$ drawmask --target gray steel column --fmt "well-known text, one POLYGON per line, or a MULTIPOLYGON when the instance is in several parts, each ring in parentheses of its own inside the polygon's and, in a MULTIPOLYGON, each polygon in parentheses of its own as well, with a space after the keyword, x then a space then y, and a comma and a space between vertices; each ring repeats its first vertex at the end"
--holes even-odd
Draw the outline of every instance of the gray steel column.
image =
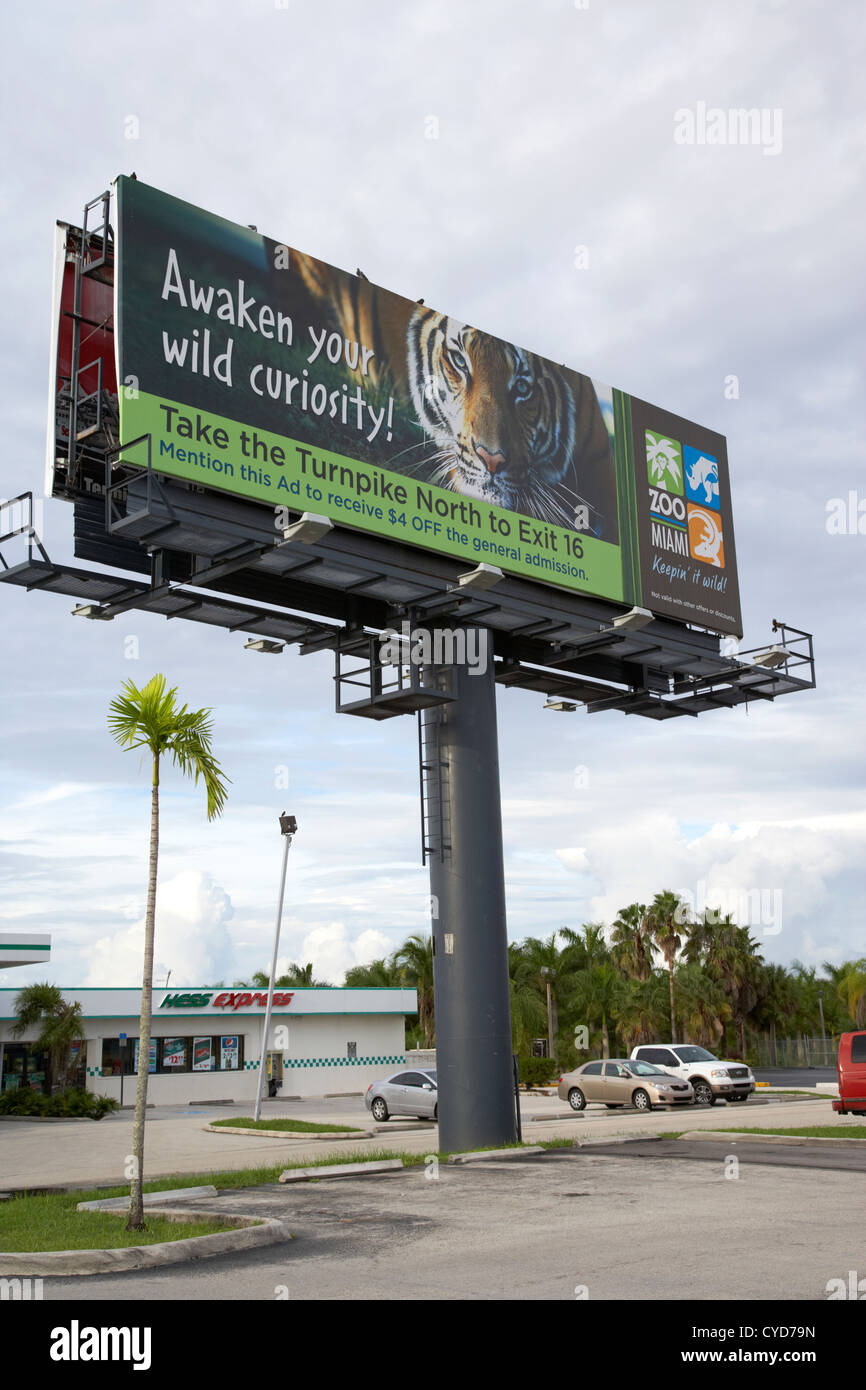
MULTIPOLYGON (((429 804, 430 886, 433 899, 434 978, 440 1150, 459 1150, 516 1141, 498 747, 492 637, 488 630, 479 630, 479 652, 487 655, 484 672, 461 661, 449 667, 454 702, 426 711, 423 716, 428 765, 426 785, 434 800, 429 804), (434 805, 437 785, 442 806, 434 805)), ((441 683, 444 667, 431 671, 441 683)))

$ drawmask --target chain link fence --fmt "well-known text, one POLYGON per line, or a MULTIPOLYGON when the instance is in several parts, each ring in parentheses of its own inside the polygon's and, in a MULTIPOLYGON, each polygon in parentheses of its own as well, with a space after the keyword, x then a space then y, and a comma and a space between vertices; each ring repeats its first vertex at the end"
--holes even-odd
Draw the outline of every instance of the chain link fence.
POLYGON ((768 1034, 753 1040, 750 1051, 754 1056, 753 1066, 788 1068, 821 1067, 835 1067, 838 1053, 839 1037, 818 1038, 802 1036, 794 1039, 776 1038, 774 1059, 772 1042, 768 1034))

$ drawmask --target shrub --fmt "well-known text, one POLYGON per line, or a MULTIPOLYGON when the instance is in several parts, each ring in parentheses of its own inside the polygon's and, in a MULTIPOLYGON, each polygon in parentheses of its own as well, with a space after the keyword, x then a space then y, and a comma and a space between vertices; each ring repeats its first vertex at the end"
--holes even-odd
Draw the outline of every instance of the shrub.
POLYGON ((72 1089, 51 1097, 26 1088, 6 1091, 0 1095, 0 1115, 45 1116, 59 1118, 88 1118, 99 1121, 106 1114, 120 1108, 117 1100, 78 1089, 72 1089))
POLYGON ((550 1084, 558 1080, 560 1072, 556 1059, 532 1057, 521 1057, 519 1061, 519 1073, 520 1081, 528 1086, 541 1086, 550 1084))

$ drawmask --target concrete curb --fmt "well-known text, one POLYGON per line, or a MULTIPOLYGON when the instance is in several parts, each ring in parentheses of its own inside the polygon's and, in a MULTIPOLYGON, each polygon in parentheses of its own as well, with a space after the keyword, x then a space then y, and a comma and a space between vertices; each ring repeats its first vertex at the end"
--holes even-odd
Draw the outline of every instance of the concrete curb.
POLYGON ((284 1222, 271 1218, 189 1209, 161 1209, 159 1215, 184 1223, 212 1219, 236 1223, 241 1229, 152 1245, 107 1250, 101 1249, 42 1252, 0 1252, 0 1275, 6 1277, 12 1275, 41 1277, 113 1273, 153 1268, 261 1247, 292 1239, 292 1233, 284 1222))
POLYGON ((302 1168, 285 1170, 277 1180, 282 1184, 321 1178, 344 1177, 398 1170, 403 1170, 404 1166, 400 1159, 391 1159, 387 1160, 378 1160, 349 1164, 302 1168))
POLYGON ((448 1164, 459 1164, 492 1160, 498 1161, 518 1159, 528 1155, 542 1154, 547 1152, 543 1147, 528 1145, 521 1148, 512 1148, 497 1150, 478 1151, 451 1155, 447 1159, 448 1164))
MULTIPOLYGON (((143 1194, 143 1207, 147 1209, 177 1200, 217 1197, 217 1188, 212 1185, 158 1191, 143 1194)), ((129 1196, 99 1199, 77 1203, 76 1211, 103 1211, 108 1212, 117 1211, 124 1212, 129 1208, 130 1200, 129 1196)))
POLYGON ((436 1122, 431 1120, 414 1123, 393 1123, 389 1122, 374 1126, 373 1135, 378 1136, 388 1133, 433 1131, 436 1127, 436 1122))
POLYGON ((573 1148, 580 1148, 603 1145, 621 1144, 658 1141, 668 1136, 657 1134, 642 1134, 644 1135, 617 1136, 580 1139, 574 1139, 573 1148))
POLYGON ((268 1130, 227 1126, 205 1125, 202 1130, 223 1135, 234 1135, 281 1139, 285 1141, 328 1140, 374 1138, 372 1131, 353 1130, 344 1132, 268 1130))
POLYGON ((772 1134, 765 1134, 758 1132, 746 1132, 703 1130, 680 1134, 680 1139, 685 1140, 701 1139, 722 1142, 734 1142, 747 1141, 798 1146, 815 1144, 822 1145, 839 1146, 855 1144, 864 1146, 866 1152, 866 1140, 850 1138, 772 1134))

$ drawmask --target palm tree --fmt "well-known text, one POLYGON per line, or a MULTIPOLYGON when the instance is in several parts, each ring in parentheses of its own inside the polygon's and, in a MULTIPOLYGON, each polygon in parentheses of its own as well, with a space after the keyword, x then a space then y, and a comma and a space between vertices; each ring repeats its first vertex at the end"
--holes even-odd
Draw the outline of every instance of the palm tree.
POLYGON ((201 778, 205 785, 208 821, 222 813, 227 794, 226 780, 211 750, 210 709, 192 711, 185 705, 178 707, 175 688, 168 689, 165 677, 158 673, 139 690, 131 680, 124 683, 121 695, 111 702, 108 718, 109 732, 123 749, 147 748, 152 760, 150 848, 142 983, 139 1054, 133 1137, 134 1159, 127 1230, 144 1229, 142 1186, 148 1069, 145 1061, 149 1055, 152 1012, 152 984, 159 839, 159 791, 161 758, 168 756, 184 776, 193 776, 196 785, 201 778))
POLYGON ((712 980, 698 964, 681 960, 676 969, 676 985, 678 1009, 684 1039, 713 1049, 717 1046, 724 1034, 726 1024, 731 1018, 731 1007, 720 984, 712 980))
POLYGON ((378 958, 366 965, 357 965, 347 970, 345 974, 345 988, 391 988, 399 986, 400 982, 399 975, 392 962, 384 958, 378 958))
POLYGON ((626 975, 640 982, 648 980, 653 973, 652 942, 647 908, 643 904, 635 903, 620 910, 614 923, 612 933, 612 956, 619 969, 626 975))
POLYGON ((418 997, 419 1022, 424 1038, 424 1047, 428 1049, 433 1046, 435 1035, 434 995, 433 986, 433 949, 432 936, 425 936, 417 933, 411 935, 394 954, 393 962, 399 973, 401 983, 416 987, 418 997))
POLYGON ((847 1008, 856 1029, 863 1029, 866 1025, 866 957, 850 962, 845 962, 841 968, 837 986, 838 996, 847 1008))
POLYGON ((599 1023, 601 1028, 602 1052, 605 1058, 610 1057, 610 1022, 617 1019, 624 997, 625 985, 620 975, 609 961, 603 961, 586 968, 575 976, 573 986, 568 999, 569 1007, 577 1010, 590 1024, 599 1023))
POLYGON ((787 970, 779 964, 771 963, 762 967, 758 977, 760 995, 755 1012, 755 1020, 760 1027, 768 1026, 770 1034, 770 1057, 772 1067, 777 1065, 776 1025, 788 1023, 796 1011, 797 999, 793 982, 787 970))
POLYGON ((40 1030, 33 1050, 47 1053, 49 1060, 46 1090, 52 1093, 56 1090, 65 1090, 67 1086, 71 1048, 86 1039, 82 1024, 81 1004, 65 1002, 59 988, 47 982, 24 987, 17 997, 14 1005, 16 1018, 11 1030, 13 1036, 19 1037, 31 1027, 38 1025, 40 1030))
POLYGON ((649 1043, 664 1035, 667 1029, 668 1003, 668 989, 660 971, 654 970, 646 981, 627 978, 623 981, 624 991, 617 1012, 617 1026, 627 1051, 640 1044, 649 1043))
POLYGON ((731 1016, 737 1031, 737 1049, 745 1057, 745 1021, 760 997, 760 974, 763 963, 757 948, 759 944, 750 937, 748 928, 739 928, 729 913, 722 918, 716 909, 704 913, 690 928, 690 938, 685 949, 687 959, 701 963, 710 978, 721 985, 730 1004, 731 1016))
POLYGON ((664 891, 655 895, 647 915, 647 928, 652 940, 663 955, 669 974, 670 1018, 671 1042, 676 1042, 675 1002, 674 989, 674 962, 690 927, 684 919, 683 905, 678 895, 670 891, 664 891))
POLYGON ((510 1007, 513 1051, 522 1056, 529 1055, 532 1041, 543 1034, 547 1024, 545 1005, 539 993, 534 970, 521 945, 513 942, 508 944, 508 953, 510 996, 510 1007))

